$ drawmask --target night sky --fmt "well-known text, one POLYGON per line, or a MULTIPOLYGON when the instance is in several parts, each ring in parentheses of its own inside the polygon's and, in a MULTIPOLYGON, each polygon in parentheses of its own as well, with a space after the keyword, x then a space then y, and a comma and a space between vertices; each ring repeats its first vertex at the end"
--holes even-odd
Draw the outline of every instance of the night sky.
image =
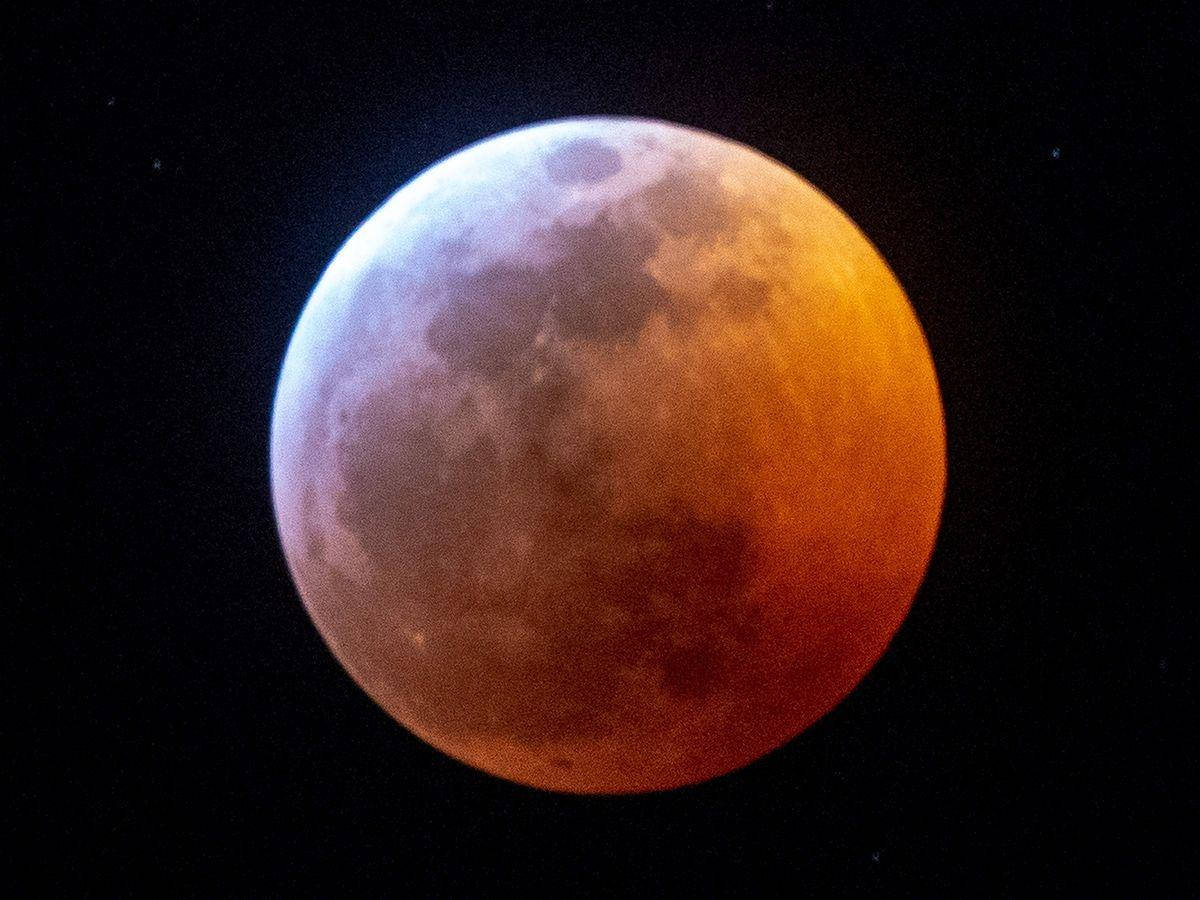
POLYGON ((15 630, 9 744, 14 750, 9 871, 70 895, 175 891, 230 894, 390 891, 467 897, 509 888, 556 893, 692 892, 1078 894, 1106 886, 1151 896, 1195 893, 1196 749, 1184 736, 1195 696, 1193 651, 1195 582, 1194 455, 1184 436, 1195 413, 1194 229, 1184 226, 1184 114, 1167 99, 1184 80, 1186 22, 1140 5, 1103 17, 1097 5, 1045 3, 975 12, 964 6, 844 10, 766 0, 756 3, 547 5, 539 12, 457 4, 394 4, 374 11, 264 4, 78 4, 18 12, 4 115, 10 179, 6 359, 13 371, 5 471, 15 630), (883 659, 847 700, 789 745, 731 776, 667 794, 592 799, 536 792, 468 769, 419 742, 374 705, 330 655, 299 602, 278 543, 268 487, 267 441, 273 391, 290 332, 321 270, 358 223, 410 177, 463 145, 518 125, 571 114, 654 116, 709 130, 759 148, 803 175, 845 209, 889 261, 922 321, 939 375, 948 432, 948 488, 939 543, 912 612, 883 659))

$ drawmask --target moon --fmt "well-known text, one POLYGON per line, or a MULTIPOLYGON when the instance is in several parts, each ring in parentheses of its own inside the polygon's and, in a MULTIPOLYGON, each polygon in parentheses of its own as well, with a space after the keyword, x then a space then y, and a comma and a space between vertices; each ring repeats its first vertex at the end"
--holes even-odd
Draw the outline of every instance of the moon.
POLYGON ((740 768, 793 738, 845 698, 880 657, 911 606, 936 540, 945 485, 945 427, 936 375, 923 331, 897 279, 869 240, 833 202, 792 170, 743 144, 655 119, 601 117, 557 120, 504 133, 454 153, 399 189, 353 233, 323 272, 294 330, 279 377, 269 438, 272 494, 282 546, 304 606, 335 657, 379 706, 420 739, 470 766, 528 786, 581 794, 647 792, 696 783, 740 768))

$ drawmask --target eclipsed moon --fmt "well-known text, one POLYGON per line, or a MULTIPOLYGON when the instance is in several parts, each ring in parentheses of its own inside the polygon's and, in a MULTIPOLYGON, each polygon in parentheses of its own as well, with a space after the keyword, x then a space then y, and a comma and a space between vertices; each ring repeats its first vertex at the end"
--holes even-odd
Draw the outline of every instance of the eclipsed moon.
POLYGON ((922 330, 895 276, 859 229, 830 200, 791 170, 744 145, 675 124, 628 118, 585 118, 529 126, 470 146, 424 171, 371 215, 336 254, 310 297, 287 350, 275 401, 271 438, 272 494, 284 551, 306 608, 334 654, 363 689, 416 736, 473 767, 528 785, 577 793, 643 792, 697 782, 745 765, 795 736, 838 703, 877 661, 910 608, 935 542, 945 483, 945 431, 936 375, 922 330))

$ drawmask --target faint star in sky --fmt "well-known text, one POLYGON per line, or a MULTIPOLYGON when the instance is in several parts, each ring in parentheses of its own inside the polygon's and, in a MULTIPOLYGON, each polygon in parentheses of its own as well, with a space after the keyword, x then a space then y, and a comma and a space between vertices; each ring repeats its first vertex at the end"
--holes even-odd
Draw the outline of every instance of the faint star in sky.
POLYGON ((1050 152, 1050 156, 1054 159, 1059 159, 1061 155, 1061 148, 1056 146, 1052 148, 1050 152))
POLYGON ((156 157, 152 162, 152 166, 155 171, 158 171, 162 169, 162 161, 156 157))

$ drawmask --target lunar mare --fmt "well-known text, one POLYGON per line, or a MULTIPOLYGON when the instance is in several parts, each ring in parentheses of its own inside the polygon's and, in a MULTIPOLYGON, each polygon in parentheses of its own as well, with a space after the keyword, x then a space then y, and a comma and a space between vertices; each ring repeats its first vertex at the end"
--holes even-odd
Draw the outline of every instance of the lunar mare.
POLYGON ((505 133, 444 159, 398 191, 351 236, 322 275, 295 329, 278 382, 271 433, 271 487, 283 548, 305 606, 333 653, 368 694, 414 734, 462 762, 526 785, 576 793, 641 792, 693 783, 740 768, 796 735, 842 700, 880 656, 910 607, 935 542, 945 483, 945 433, 936 377, 923 333, 897 280, 869 241, 830 200, 786 167, 742 145, 699 131, 648 119, 566 119, 505 133))

